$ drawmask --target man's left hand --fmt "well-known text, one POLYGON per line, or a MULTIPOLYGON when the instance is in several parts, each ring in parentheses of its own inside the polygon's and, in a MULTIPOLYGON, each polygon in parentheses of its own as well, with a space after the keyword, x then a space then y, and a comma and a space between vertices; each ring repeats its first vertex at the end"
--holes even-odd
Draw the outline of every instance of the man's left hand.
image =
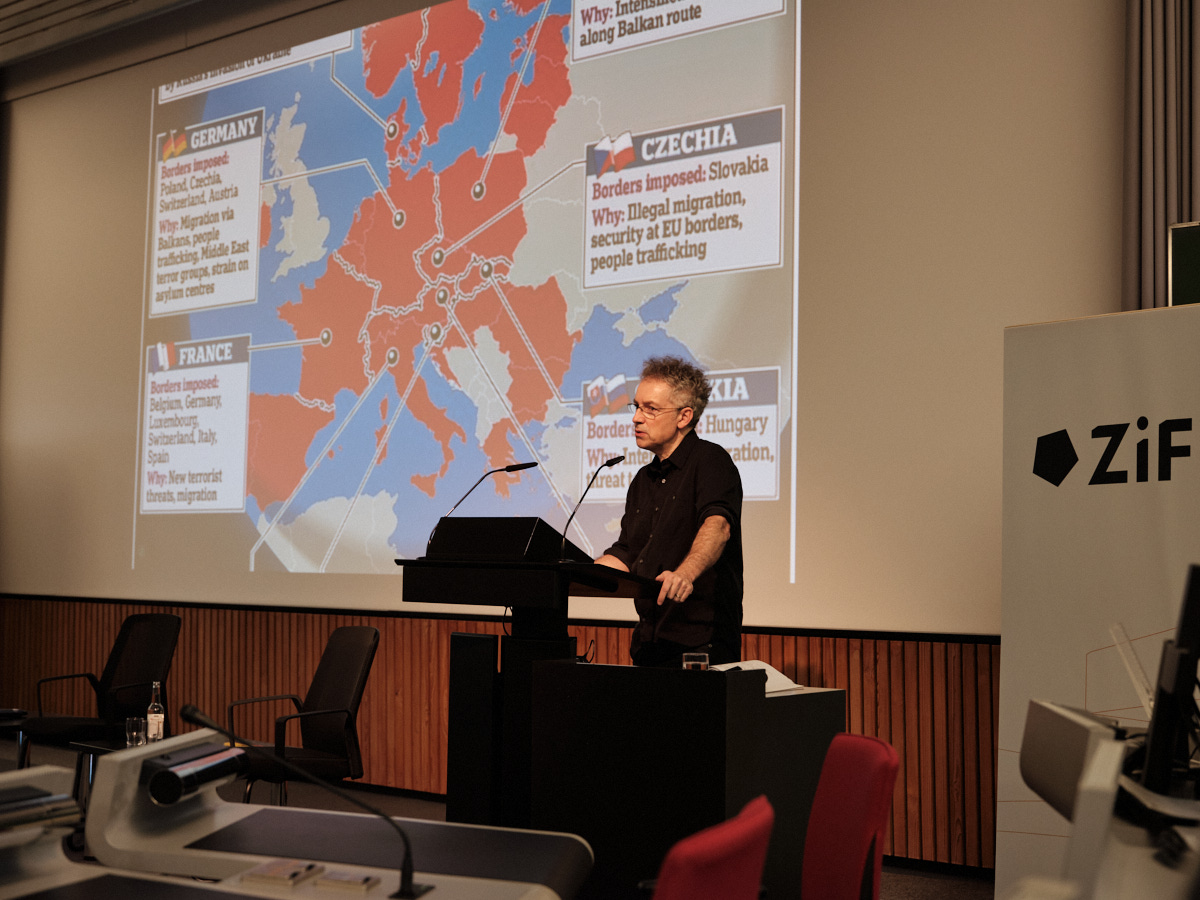
POLYGON ((679 603, 683 602, 693 593, 693 583, 689 578, 677 571, 665 570, 657 576, 656 580, 663 584, 657 599, 657 604, 661 606, 667 599, 679 603))
POLYGON ((655 578, 663 584, 656 602, 661 606, 667 599, 681 604, 690 597, 694 589, 693 581, 700 576, 718 560, 731 534, 729 522, 721 515, 713 514, 705 519, 698 531, 688 555, 675 570, 665 570, 655 578), (690 572, 695 577, 688 577, 690 572))

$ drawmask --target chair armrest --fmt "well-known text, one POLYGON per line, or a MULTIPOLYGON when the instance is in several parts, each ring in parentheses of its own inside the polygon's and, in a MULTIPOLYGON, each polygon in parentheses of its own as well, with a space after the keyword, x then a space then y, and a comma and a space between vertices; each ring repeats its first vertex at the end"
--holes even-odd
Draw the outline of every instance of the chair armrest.
POLYGON ((230 703, 227 708, 227 729, 231 732, 236 733, 233 718, 233 711, 235 706, 253 703, 290 699, 298 711, 302 706, 302 701, 296 694, 279 694, 274 695, 236 700, 230 703))
POLYGON ((65 675, 51 676, 39 679, 36 683, 38 716, 42 716, 43 712, 41 690, 43 683, 60 680, 79 678, 86 678, 89 682, 94 692, 98 694, 99 681, 93 673, 75 673, 65 675))
POLYGON ((354 714, 350 709, 341 709, 311 710, 283 716, 277 718, 275 726, 275 755, 284 757, 284 748, 286 744, 286 728, 289 720, 325 715, 339 714, 345 716, 347 723, 354 722, 354 714))

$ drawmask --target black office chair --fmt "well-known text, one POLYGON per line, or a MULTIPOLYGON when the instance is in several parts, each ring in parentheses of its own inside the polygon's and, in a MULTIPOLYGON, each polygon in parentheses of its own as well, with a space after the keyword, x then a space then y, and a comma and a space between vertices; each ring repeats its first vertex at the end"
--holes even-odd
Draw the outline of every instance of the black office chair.
POLYGON ((167 705, 166 684, 181 627, 181 619, 173 614, 132 614, 123 622, 100 678, 89 672, 46 677, 37 681, 37 714, 18 724, 18 768, 25 768, 29 763, 31 744, 65 747, 74 742, 124 740, 125 718, 135 716, 144 717, 151 698, 152 682, 161 682, 163 705, 167 705), (77 678, 86 678, 95 693, 97 712, 94 717, 45 715, 43 708, 42 686, 50 682, 77 678))
MULTIPOLYGON (((356 724, 357 714, 379 641, 378 629, 367 626, 344 626, 335 630, 330 636, 304 700, 291 693, 233 701, 227 708, 228 730, 235 733, 234 708, 241 705, 268 701, 291 700, 297 712, 276 718, 273 752, 309 774, 326 781, 361 778, 363 769, 356 724), (286 725, 294 718, 300 721, 301 748, 286 746, 286 725)), ((249 753, 246 757, 244 802, 249 802, 254 783, 260 780, 279 785, 279 803, 287 805, 286 784, 295 777, 265 754, 249 753)))

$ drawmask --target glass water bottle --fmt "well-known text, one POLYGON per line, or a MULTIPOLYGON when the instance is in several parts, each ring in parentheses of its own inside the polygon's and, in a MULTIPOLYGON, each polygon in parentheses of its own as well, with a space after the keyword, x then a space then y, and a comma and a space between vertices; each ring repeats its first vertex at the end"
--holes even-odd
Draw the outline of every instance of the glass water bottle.
POLYGON ((161 683, 155 680, 152 684, 152 692, 151 701, 147 709, 146 720, 147 741, 153 742, 163 740, 165 733, 165 711, 161 699, 161 683))

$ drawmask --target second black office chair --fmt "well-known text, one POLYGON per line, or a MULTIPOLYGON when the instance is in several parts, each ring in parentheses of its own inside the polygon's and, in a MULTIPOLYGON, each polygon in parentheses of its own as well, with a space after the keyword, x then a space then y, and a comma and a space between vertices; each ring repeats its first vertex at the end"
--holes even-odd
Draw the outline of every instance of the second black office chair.
MULTIPOLYGON (((290 700, 297 711, 276 718, 273 753, 318 778, 328 781, 362 777, 363 769, 356 723, 358 711, 379 642, 379 630, 368 626, 343 626, 331 633, 304 700, 292 693, 234 701, 227 709, 227 727, 235 734, 234 708, 241 705, 271 701, 290 700), (301 747, 286 746, 287 723, 294 719, 299 720, 301 747)), ((287 804, 286 783, 294 777, 263 753, 247 754, 245 802, 249 802, 254 783, 260 780, 279 785, 280 804, 287 804)))

